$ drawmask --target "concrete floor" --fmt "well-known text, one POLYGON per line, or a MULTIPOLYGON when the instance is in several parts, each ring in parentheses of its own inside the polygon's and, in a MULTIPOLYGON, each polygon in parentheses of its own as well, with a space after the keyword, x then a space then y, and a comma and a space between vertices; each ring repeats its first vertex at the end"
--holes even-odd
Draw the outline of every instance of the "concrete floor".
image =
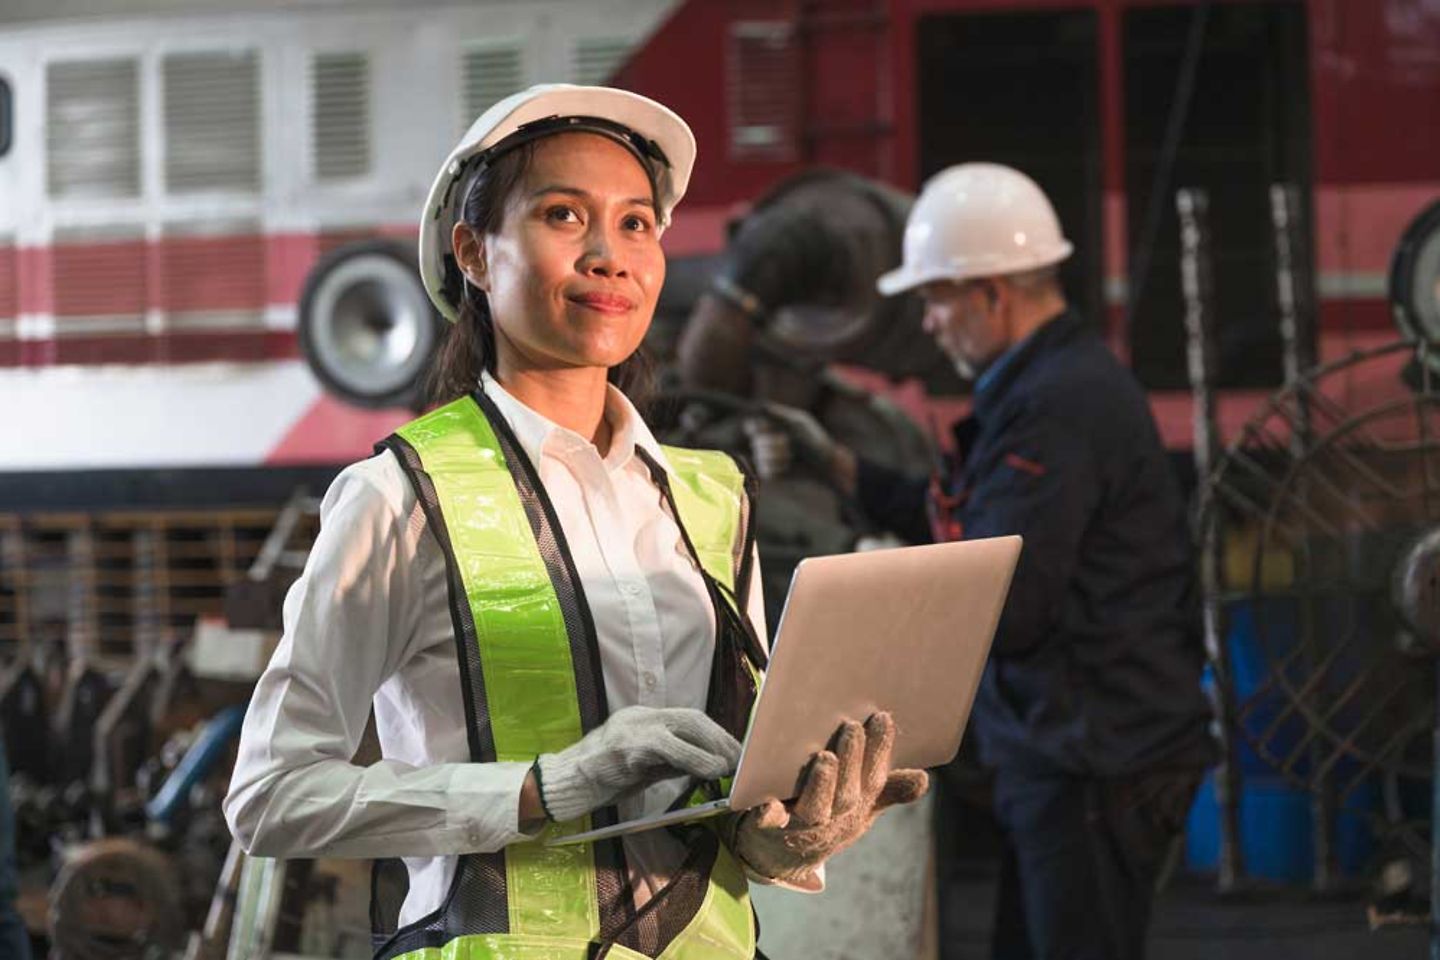
MULTIPOLYGON (((1429 956, 1427 934, 1424 927, 1387 927, 1372 934, 1368 929, 1363 899, 1315 899, 1302 891, 1263 889, 1239 898, 1221 900, 1207 879, 1181 876, 1171 883, 1157 903, 1147 960, 1420 960, 1429 956)), ((989 960, 989 933, 996 886, 993 867, 984 861, 973 864, 973 896, 965 897, 951 949, 946 951, 943 960, 989 960)))

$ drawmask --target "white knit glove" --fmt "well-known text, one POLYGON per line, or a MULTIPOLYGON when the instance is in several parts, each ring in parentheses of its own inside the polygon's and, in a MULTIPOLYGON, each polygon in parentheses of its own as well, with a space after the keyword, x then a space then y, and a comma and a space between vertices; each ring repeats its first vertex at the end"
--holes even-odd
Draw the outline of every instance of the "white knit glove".
POLYGON ((741 744, 700 710, 685 708, 656 708, 633 706, 621 709, 578 742, 557 753, 539 755, 536 762, 541 800, 547 816, 558 823, 573 820, 610 803, 628 790, 674 776, 686 774, 708 780, 730 775, 738 763, 741 744))

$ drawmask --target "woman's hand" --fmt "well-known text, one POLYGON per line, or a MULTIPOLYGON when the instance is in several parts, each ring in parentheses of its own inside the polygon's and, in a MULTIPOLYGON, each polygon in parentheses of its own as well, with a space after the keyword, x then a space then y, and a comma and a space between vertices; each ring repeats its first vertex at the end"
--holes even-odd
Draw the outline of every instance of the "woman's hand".
POLYGON ((886 711, 872 715, 863 726, 851 720, 841 726, 835 752, 823 751, 814 755, 801 794, 790 806, 772 798, 742 815, 735 829, 734 848, 741 861, 757 874, 805 889, 817 889, 816 868, 832 855, 859 839, 886 807, 917 800, 928 790, 928 776, 924 770, 891 770, 891 754, 895 733, 894 721, 886 711))
POLYGON ((710 781, 734 772, 740 753, 740 743, 700 710, 685 708, 654 708, 634 706, 621 709, 575 744, 557 753, 540 755, 535 764, 540 798, 548 818, 563 823, 607 805, 627 790, 683 773, 710 781))

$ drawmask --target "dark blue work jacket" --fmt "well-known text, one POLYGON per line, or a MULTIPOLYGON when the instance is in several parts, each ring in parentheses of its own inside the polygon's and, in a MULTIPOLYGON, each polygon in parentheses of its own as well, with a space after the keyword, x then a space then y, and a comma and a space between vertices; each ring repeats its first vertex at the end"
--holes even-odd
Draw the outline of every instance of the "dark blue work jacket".
POLYGON ((984 761, 991 766, 1039 775, 1119 776, 1148 769, 1209 763, 1213 752, 1207 729, 1209 709, 1200 684, 1204 657, 1193 555, 1184 500, 1139 384, 1073 310, 1043 325, 984 380, 975 397, 973 415, 956 426, 957 461, 939 486, 899 474, 878 464, 860 463, 858 498, 870 519, 916 542, 949 537, 977 538, 1021 533, 1025 544, 970 722, 984 761))

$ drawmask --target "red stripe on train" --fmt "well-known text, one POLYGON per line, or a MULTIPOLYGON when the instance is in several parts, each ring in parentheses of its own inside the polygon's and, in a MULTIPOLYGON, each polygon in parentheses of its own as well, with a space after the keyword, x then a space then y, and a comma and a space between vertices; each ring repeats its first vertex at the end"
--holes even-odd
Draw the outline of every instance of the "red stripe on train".
POLYGON ((167 237, 151 241, 140 238, 0 249, 0 317, 21 314, 50 314, 60 318, 142 314, 150 309, 168 313, 185 312, 260 311, 271 305, 286 306, 298 303, 306 278, 321 255, 342 244, 369 237, 386 236, 410 241, 414 231, 407 227, 382 227, 374 229, 330 232, 167 237), (5 311, 7 291, 13 303, 10 311, 5 311))
POLYGON ((223 361, 239 363, 294 359, 300 355, 295 333, 287 331, 197 331, 188 333, 73 336, 31 340, 0 340, 0 367, 115 364, 138 365, 161 364, 167 365, 223 361))

